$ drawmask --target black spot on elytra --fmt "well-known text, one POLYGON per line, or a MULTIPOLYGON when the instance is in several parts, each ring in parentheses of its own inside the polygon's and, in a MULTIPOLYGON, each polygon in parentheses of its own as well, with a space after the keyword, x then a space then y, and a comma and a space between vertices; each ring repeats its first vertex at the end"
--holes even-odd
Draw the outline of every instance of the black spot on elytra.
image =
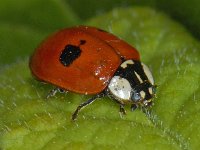
POLYGON ((68 66, 74 62, 72 61, 75 61, 81 54, 82 50, 80 49, 80 45, 82 45, 86 43, 86 41, 84 40, 80 40, 80 42, 79 46, 69 44, 65 46, 64 50, 62 50, 61 54, 59 59, 61 63, 65 66, 68 66))

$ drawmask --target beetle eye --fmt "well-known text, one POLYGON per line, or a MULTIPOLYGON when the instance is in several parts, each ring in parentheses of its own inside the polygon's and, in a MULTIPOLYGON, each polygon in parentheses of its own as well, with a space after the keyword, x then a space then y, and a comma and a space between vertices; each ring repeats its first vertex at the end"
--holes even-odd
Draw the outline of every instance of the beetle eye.
POLYGON ((135 91, 134 91, 132 95, 132 100, 137 101, 138 101, 142 98, 141 97, 140 93, 139 93, 135 91))

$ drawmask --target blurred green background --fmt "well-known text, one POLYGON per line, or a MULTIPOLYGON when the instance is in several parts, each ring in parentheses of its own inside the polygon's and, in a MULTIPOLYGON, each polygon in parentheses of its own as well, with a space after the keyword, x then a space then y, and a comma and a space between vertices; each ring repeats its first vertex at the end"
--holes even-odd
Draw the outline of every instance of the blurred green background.
POLYGON ((200 37, 200 5, 198 0, 176 0, 172 1, 162 0, 103 0, 99 1, 87 0, 32 0, 28 1, 24 0, 21 0, 17 2, 13 0, 8 0, 6 1, 1 1, 0 4, 0 64, 6 64, 14 62, 18 59, 22 58, 29 55, 41 40, 50 33, 58 29, 83 23, 87 19, 103 14, 112 9, 118 7, 128 7, 137 5, 144 6, 150 6, 154 8, 164 12, 168 14, 173 18, 184 25, 192 34, 198 38, 200 37))
POLYGON ((89 0, 7 0, 5 1, 0 1, 0 114, 0 149, 7 149, 11 150, 22 149, 117 149, 160 149, 164 150, 169 149, 184 149, 186 150, 199 148, 200 126, 200 85, 199 87, 200 79, 200 46, 199 42, 200 34, 200 1, 196 0, 175 0, 171 1, 163 0, 103 0, 99 1, 89 0), (74 123, 70 122, 70 117, 75 108, 82 100, 86 100, 89 96, 84 96, 71 93, 65 94, 60 94, 48 101, 43 100, 46 94, 52 87, 41 83, 33 79, 28 68, 28 58, 41 41, 51 33, 63 28, 81 24, 92 25, 101 27, 119 36, 138 48, 141 54, 142 60, 149 65, 152 70, 158 86, 158 91, 157 98, 153 107, 153 113, 145 114, 137 109, 133 114, 127 107, 128 115, 122 120, 117 113, 118 105, 105 98, 104 101, 100 101, 92 105, 81 113, 78 121, 74 123))

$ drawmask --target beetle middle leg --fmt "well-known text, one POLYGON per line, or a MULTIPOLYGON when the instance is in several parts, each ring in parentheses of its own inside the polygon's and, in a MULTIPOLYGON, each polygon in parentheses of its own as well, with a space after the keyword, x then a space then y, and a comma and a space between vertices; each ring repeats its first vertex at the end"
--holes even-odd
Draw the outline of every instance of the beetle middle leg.
POLYGON ((76 120, 77 117, 79 112, 80 112, 80 110, 87 106, 99 98, 101 98, 105 96, 106 95, 102 92, 103 93, 98 94, 91 98, 86 101, 78 106, 75 111, 72 115, 72 120, 76 120))

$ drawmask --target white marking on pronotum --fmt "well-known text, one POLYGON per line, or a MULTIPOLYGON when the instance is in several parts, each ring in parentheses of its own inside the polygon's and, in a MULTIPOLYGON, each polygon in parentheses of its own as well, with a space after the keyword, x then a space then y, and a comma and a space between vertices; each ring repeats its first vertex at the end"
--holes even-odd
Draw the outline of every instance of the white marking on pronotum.
POLYGON ((134 71, 134 72, 138 79, 140 83, 143 83, 143 81, 138 73, 134 71))
POLYGON ((114 95, 117 99, 130 100, 131 95, 131 91, 132 89, 130 84, 128 80, 119 76, 114 76, 111 80, 108 86, 109 91, 114 95))
POLYGON ((153 86, 154 84, 154 80, 151 72, 149 68, 143 63, 141 63, 143 68, 144 72, 146 75, 149 81, 153 86))
POLYGON ((133 60, 128 60, 124 62, 121 64, 122 69, 123 68, 126 68, 128 64, 134 64, 133 60))
POLYGON ((152 88, 150 88, 148 89, 150 94, 151 94, 152 96, 153 92, 152 88))

